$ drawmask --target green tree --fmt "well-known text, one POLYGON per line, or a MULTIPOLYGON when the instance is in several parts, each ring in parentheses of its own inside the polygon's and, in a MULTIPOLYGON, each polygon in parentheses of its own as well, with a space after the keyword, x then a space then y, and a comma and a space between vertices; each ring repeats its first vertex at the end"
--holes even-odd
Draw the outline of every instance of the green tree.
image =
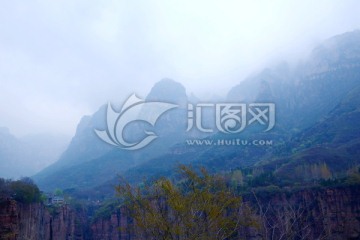
POLYGON ((224 179, 218 176, 211 176, 205 169, 201 169, 201 173, 199 174, 191 168, 184 166, 180 166, 179 169, 183 177, 179 184, 175 184, 168 179, 164 178, 157 180, 154 184, 149 184, 144 187, 133 187, 126 182, 118 186, 116 189, 120 197, 125 201, 125 205, 130 215, 135 221, 133 228, 138 238, 143 239, 209 239, 229 239, 237 236, 239 230, 243 227, 255 224, 250 209, 245 206, 241 197, 234 194, 227 188, 224 179))
POLYGON ((24 178, 18 181, 10 182, 10 188, 12 192, 12 197, 16 200, 20 202, 26 203, 39 202, 41 201, 41 194, 39 189, 30 178, 24 178))
POLYGON ((61 189, 57 188, 56 190, 55 188, 54 195, 57 196, 63 196, 63 191, 61 189))

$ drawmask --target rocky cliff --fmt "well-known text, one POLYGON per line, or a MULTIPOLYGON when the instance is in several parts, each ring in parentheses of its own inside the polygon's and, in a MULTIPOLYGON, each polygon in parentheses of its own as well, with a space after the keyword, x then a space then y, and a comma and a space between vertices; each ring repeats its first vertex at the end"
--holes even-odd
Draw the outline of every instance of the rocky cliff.
MULTIPOLYGON (((293 192, 270 193, 266 192, 251 194, 244 198, 255 209, 259 209, 260 204, 263 211, 258 211, 259 226, 258 229, 249 229, 241 234, 247 239, 281 239, 301 239, 360 239, 360 186, 348 186, 346 187, 310 189, 293 192)), ((117 209, 110 217, 99 219, 92 224, 91 228, 94 239, 109 239, 107 240, 131 239, 131 233, 126 230, 131 223, 131 219, 127 217, 122 209, 117 209)))
POLYGON ((262 227, 261 234, 266 239, 281 239, 279 238, 291 239, 360 239, 360 185, 353 186, 311 189, 302 190, 290 193, 289 192, 273 193, 255 193, 246 199, 251 202, 257 210, 262 220, 262 227))
POLYGON ((118 209, 107 218, 101 218, 96 221, 92 224, 91 229, 93 239, 113 240, 124 239, 130 239, 133 235, 129 227, 132 223, 132 219, 126 215, 124 208, 118 209))
POLYGON ((0 206, 0 239, 9 240, 21 239, 33 240, 52 239, 54 240, 75 239, 79 240, 84 239, 89 239, 89 233, 87 230, 87 225, 85 214, 81 212, 76 211, 65 205, 54 209, 51 214, 47 208, 42 203, 23 204, 10 199, 1 201, 0 206))
MULTIPOLYGON (((282 235, 286 239, 360 239, 360 185, 354 186, 308 189, 293 192, 260 192, 243 197, 248 202, 258 211, 259 227, 243 233, 246 239, 279 239, 282 235)), ((83 240, 90 239, 118 240, 125 239, 134 239, 131 230, 132 219, 125 214, 125 209, 121 208, 116 210, 107 217, 103 217, 91 222, 85 211, 73 209, 66 205, 50 209, 39 203, 27 204, 22 204, 10 199, 0 201, 0 239, 14 240, 19 239, 39 240, 46 239, 60 240, 69 239, 83 240)))

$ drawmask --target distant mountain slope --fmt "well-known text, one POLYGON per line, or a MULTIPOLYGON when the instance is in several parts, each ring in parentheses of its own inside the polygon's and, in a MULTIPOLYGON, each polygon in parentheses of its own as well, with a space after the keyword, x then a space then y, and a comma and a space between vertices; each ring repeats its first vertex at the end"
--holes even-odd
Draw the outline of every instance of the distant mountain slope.
POLYGON ((20 163, 24 160, 25 156, 22 151, 23 143, 18 139, 14 136, 10 134, 9 130, 6 128, 0 128, 0 166, 1 164, 0 171, 0 176, 6 178, 11 178, 15 176, 18 177, 22 175, 26 172, 26 166, 24 166, 20 163))
MULTIPOLYGON (((91 141, 87 142, 89 136, 78 131, 74 139, 85 139, 79 152, 74 144, 68 148, 74 150, 74 158, 60 159, 58 163, 35 177, 41 188, 68 187, 90 187, 109 183, 116 180, 115 173, 120 173, 132 182, 139 182, 148 177, 174 175, 174 167, 180 163, 205 166, 211 171, 227 171, 231 169, 255 166, 277 169, 277 173, 287 173, 299 164, 327 161, 332 171, 338 170, 340 172, 352 165, 357 164, 356 156, 358 152, 360 137, 358 125, 358 116, 360 76, 360 30, 337 36, 325 42, 315 49, 307 61, 293 69, 284 64, 274 69, 267 69, 257 75, 252 76, 230 90, 227 98, 227 102, 272 102, 276 104, 276 124, 274 129, 265 133, 255 128, 250 128, 238 134, 227 134, 217 133, 205 139, 214 142, 234 139, 247 140, 270 140, 272 144, 265 146, 243 146, 214 144, 198 146, 186 144, 184 140, 191 137, 184 132, 187 111, 184 107, 164 115, 156 129, 163 136, 155 143, 140 151, 130 153, 116 150, 93 154, 86 150, 96 146, 91 141), (81 158, 84 148, 89 156, 81 158), (66 167, 56 168, 66 162, 66 167), (56 171, 48 170, 55 167, 56 171)), ((154 101, 158 100, 176 102, 181 106, 187 101, 185 90, 181 85, 170 80, 163 80, 154 86, 146 99, 154 101)), ((89 129, 94 127, 89 123, 89 129)), ((191 135, 192 138, 200 137, 191 135)))
POLYGON ((305 129, 320 119, 336 106, 347 93, 354 88, 359 85, 360 71, 360 30, 336 36, 326 41, 313 50, 307 61, 292 70, 285 62, 273 69, 267 69, 256 75, 246 79, 241 83, 230 90, 227 97, 229 101, 266 101, 275 102, 277 107, 277 123, 287 128, 305 129))
POLYGON ((286 146, 282 149, 282 155, 288 155, 279 158, 273 157, 276 159, 261 162, 257 165, 276 172, 281 178, 300 179, 307 175, 300 170, 296 173, 296 169, 306 168, 306 166, 326 164, 334 176, 340 176, 345 174, 347 170, 360 164, 360 159, 359 157, 360 151, 360 86, 350 92, 329 114, 316 124, 300 133, 292 139, 291 143, 286 146))
POLYGON ((31 134, 33 135, 28 135, 21 138, 21 141, 26 145, 29 150, 29 155, 34 160, 31 160, 31 168, 35 170, 27 174, 28 177, 42 170, 46 167, 54 163, 58 159, 68 146, 70 142, 70 137, 65 135, 43 134, 31 134))
POLYGON ((67 144, 67 137, 63 136, 37 135, 33 135, 20 138, 13 136, 7 128, 2 127, 0 130, 0 177, 7 178, 16 178, 30 176, 36 173, 46 166, 54 162, 55 160, 65 148, 67 144))
POLYGON ((58 171, 58 170, 63 169, 82 163, 87 162, 101 156, 105 154, 111 150, 111 146, 105 143, 98 138, 94 132, 94 128, 105 128, 105 121, 106 107, 102 106, 98 111, 91 116, 84 116, 79 123, 75 134, 66 150, 65 150, 57 161, 34 176, 35 180, 40 182, 42 181, 47 182, 47 178, 52 174, 58 171))
MULTIPOLYGON (((267 163, 275 168, 290 161, 293 164, 301 163, 301 159, 319 162, 328 160, 330 165, 335 169, 341 165, 342 170, 357 163, 357 148, 360 141, 359 122, 360 80, 360 30, 334 37, 315 49, 307 62, 292 71, 284 64, 275 69, 268 69, 256 76, 251 77, 229 91, 228 102, 276 102, 276 126, 270 133, 262 133, 251 131, 246 131, 232 135, 218 134, 206 139, 214 141, 228 139, 243 139, 251 141, 251 139, 273 140, 273 146, 178 146, 173 152, 150 161, 131 169, 125 173, 125 177, 133 181, 141 181, 137 176, 166 175, 171 174, 176 164, 181 163, 190 163, 194 165, 203 165, 213 171, 219 171, 252 166, 258 162, 267 163), (292 156, 293 151, 299 152, 292 156), (316 146, 320 144, 324 146, 316 146)), ((292 168, 283 168, 288 173, 292 168)))
MULTIPOLYGON (((56 163, 34 176, 35 180, 42 189, 66 188, 77 187, 88 188, 106 181, 130 168, 150 159, 165 153, 170 146, 184 139, 186 127, 186 110, 183 108, 186 106, 187 98, 185 89, 181 84, 169 79, 163 79, 154 85, 146 98, 147 101, 160 101, 177 104, 179 107, 166 113, 160 117, 154 129, 159 138, 143 149, 135 151, 124 150, 110 145, 104 142, 95 134, 94 129, 106 129, 106 107, 104 106, 92 116, 87 116, 82 119, 78 126, 76 134, 73 139, 68 148, 56 163)), ((136 126, 131 126, 135 128, 127 134, 144 131, 136 126)))

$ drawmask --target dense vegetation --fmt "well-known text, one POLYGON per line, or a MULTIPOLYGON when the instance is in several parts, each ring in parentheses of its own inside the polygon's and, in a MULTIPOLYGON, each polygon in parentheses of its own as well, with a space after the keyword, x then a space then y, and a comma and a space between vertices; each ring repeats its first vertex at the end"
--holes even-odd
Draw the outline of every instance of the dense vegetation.
POLYGON ((240 229, 246 226, 255 225, 257 221, 253 220, 251 210, 243 202, 241 197, 235 194, 227 187, 226 183, 222 177, 209 175, 203 168, 200 174, 188 167, 184 166, 180 166, 180 170, 182 177, 178 184, 174 184, 170 179, 162 178, 149 185, 140 186, 136 188, 127 183, 117 186, 117 192, 124 201, 129 214, 135 221, 134 230, 137 236, 143 239, 232 239, 237 236, 240 229))
POLYGON ((19 180, 14 181, 10 180, 7 180, 0 178, 0 200, 9 199, 13 199, 19 202, 24 203, 29 203, 40 202, 41 200, 41 193, 39 189, 30 178, 23 178, 19 180))

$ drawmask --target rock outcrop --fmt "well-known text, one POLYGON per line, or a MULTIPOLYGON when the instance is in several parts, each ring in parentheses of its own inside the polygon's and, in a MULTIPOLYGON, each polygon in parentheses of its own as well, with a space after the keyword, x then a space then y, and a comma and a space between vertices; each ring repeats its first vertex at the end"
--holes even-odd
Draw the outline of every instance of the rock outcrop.
POLYGON ((75 210, 66 205, 54 208, 51 214, 47 208, 42 203, 23 204, 10 199, 7 199, 0 202, 0 239, 5 239, 9 240, 22 239, 32 240, 53 239, 55 240, 60 239, 74 239, 79 240, 86 239, 90 239, 90 232, 86 230, 88 225, 84 212, 78 211, 75 210))
MULTIPOLYGON (((245 239, 276 239, 283 234, 291 239, 298 236, 302 239, 360 239, 360 185, 343 187, 333 187, 313 189, 307 189, 295 192, 267 193, 262 192, 255 195, 244 196, 245 201, 249 202, 255 209, 261 204, 263 212, 258 212, 259 227, 250 231, 244 231, 245 239)), ((113 240, 134 239, 134 235, 131 231, 131 225, 134 221, 126 213, 125 208, 119 208, 107 217, 98 218, 93 222, 84 210, 76 210, 66 205, 48 209, 42 203, 22 204, 10 199, 0 201, 0 239, 12 240, 23 239, 36 240, 51 239, 55 240, 74 239, 79 240, 96 239, 113 240)))
MULTIPOLYGON (((280 235, 284 234, 292 239, 360 239, 360 186, 354 186, 331 188, 309 189, 288 193, 262 193, 257 196, 257 200, 251 195, 243 198, 248 202, 256 209, 259 203, 263 208, 264 213, 267 209, 267 215, 258 213, 259 225, 258 229, 248 229, 240 234, 246 239, 279 239, 280 235), (267 225, 262 224, 262 220, 267 221, 271 226, 267 225), (267 229, 263 229, 265 225, 267 229)), ((110 240, 129 239, 133 236, 128 230, 128 226, 132 223, 131 219, 126 216, 124 209, 119 209, 110 216, 110 217, 99 219, 92 224, 91 228, 94 239, 106 239, 110 240)))

